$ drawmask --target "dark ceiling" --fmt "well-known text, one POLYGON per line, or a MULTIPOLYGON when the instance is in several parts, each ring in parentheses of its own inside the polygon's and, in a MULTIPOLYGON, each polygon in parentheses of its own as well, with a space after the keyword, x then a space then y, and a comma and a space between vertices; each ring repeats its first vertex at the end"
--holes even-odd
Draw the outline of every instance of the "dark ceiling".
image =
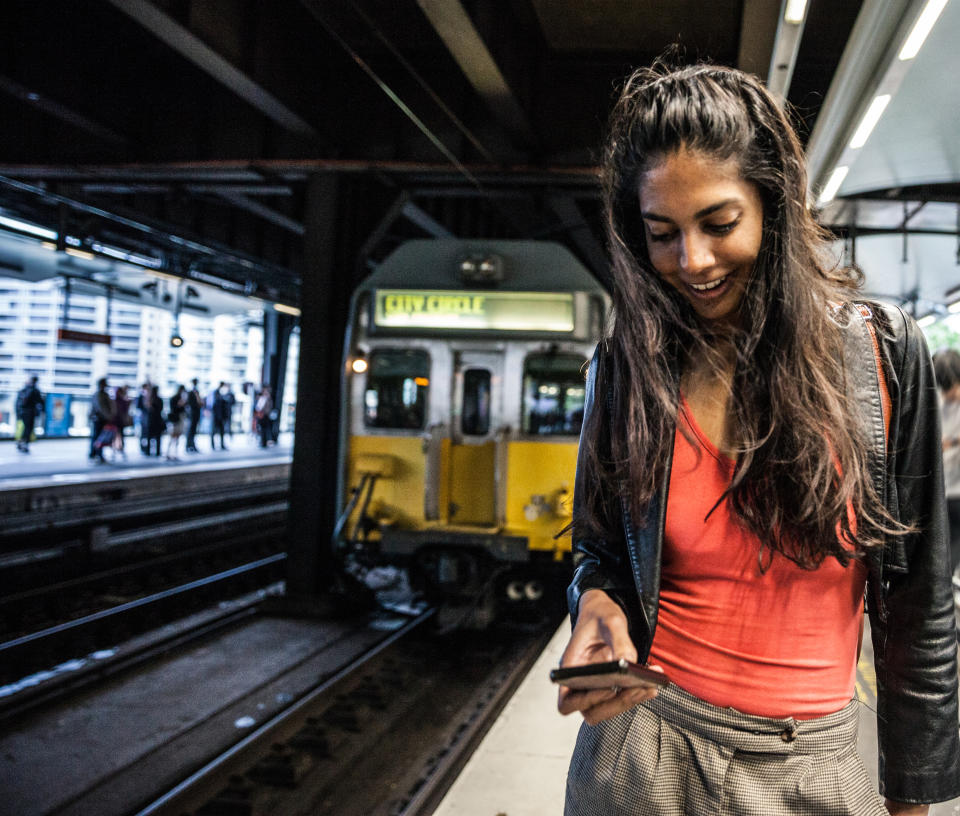
MULTIPOLYGON (((405 238, 432 235, 555 239, 565 243, 602 277, 604 264, 595 164, 603 127, 619 79, 676 43, 684 60, 708 59, 766 74, 777 34, 780 0, 718 0, 714 2, 631 0, 132 0, 5 0, 0 40, 0 208, 92 245, 102 242, 158 257, 172 274, 222 280, 269 299, 297 302, 302 270, 307 179, 317 173, 338 173, 349 214, 350 275, 357 275, 405 238)), ((862 3, 812 0, 787 92, 804 138, 811 128, 862 3)))

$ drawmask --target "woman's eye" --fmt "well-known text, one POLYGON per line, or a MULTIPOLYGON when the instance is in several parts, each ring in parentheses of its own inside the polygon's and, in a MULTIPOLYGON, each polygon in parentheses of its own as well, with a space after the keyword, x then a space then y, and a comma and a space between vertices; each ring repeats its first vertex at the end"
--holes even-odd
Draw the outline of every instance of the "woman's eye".
POLYGON ((654 242, 665 242, 671 240, 674 236, 675 232, 658 233, 650 232, 650 240, 654 242))
POLYGON ((739 218, 732 221, 721 224, 711 224, 707 226, 708 231, 718 235, 724 235, 729 233, 736 227, 739 222, 739 218))

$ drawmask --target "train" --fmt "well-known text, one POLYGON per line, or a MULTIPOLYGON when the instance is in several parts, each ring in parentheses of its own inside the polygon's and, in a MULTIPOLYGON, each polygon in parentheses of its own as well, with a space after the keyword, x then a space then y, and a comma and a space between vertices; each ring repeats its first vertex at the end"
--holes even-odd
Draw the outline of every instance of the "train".
POLYGON ((345 343, 338 487, 339 517, 334 544, 345 559, 361 570, 384 564, 405 569, 413 588, 434 600, 447 618, 459 627, 483 628, 502 616, 563 596, 555 590, 569 578, 570 535, 562 532, 570 521, 578 439, 582 421, 587 365, 610 312, 609 296, 594 276, 566 247, 551 241, 455 239, 407 240, 383 260, 353 293, 345 343))

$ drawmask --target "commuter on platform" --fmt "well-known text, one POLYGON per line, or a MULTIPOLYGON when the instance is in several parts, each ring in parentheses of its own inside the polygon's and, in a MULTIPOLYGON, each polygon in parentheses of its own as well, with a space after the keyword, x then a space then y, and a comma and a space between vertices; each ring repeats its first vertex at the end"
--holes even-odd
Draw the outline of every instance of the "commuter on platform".
POLYGON ((946 349, 937 352, 933 358, 937 383, 941 396, 942 442, 945 492, 948 512, 952 563, 955 571, 960 567, 960 353, 953 349, 946 349))
POLYGON ((559 710, 584 716, 567 781, 566 816, 603 814, 887 814, 855 750, 859 710, 854 691, 866 592, 875 657, 881 792, 891 813, 927 813, 927 803, 960 796, 956 640, 941 475, 939 414, 930 357, 917 325, 897 307, 857 303, 859 279, 834 262, 807 206, 806 172, 800 145, 780 105, 756 78, 731 69, 701 65, 671 71, 659 66, 630 76, 612 115, 604 159, 604 218, 610 250, 615 320, 590 365, 577 471, 573 527, 574 576, 568 594, 574 629, 561 661, 565 667, 623 658, 660 667, 672 682, 663 688, 559 689, 559 710))
POLYGON ((126 386, 121 386, 116 389, 114 396, 114 416, 112 421, 118 430, 113 444, 115 455, 121 456, 126 459, 124 444, 124 431, 134 423, 130 415, 131 401, 126 386))
POLYGON ((273 442, 273 419, 274 407, 270 385, 263 385, 255 403, 254 416, 259 437, 259 446, 264 448, 273 442))
POLYGON ((161 456, 162 438, 165 428, 163 401, 159 394, 159 388, 155 385, 151 385, 144 400, 145 424, 145 443, 143 447, 146 455, 161 456))
POLYGON ((191 381, 192 385, 191 389, 187 393, 186 412, 187 430, 185 451, 193 453, 198 452, 196 445, 196 436, 199 424, 202 417, 203 407, 203 402, 198 387, 198 379, 194 377, 191 381))
POLYGON ((219 436, 221 450, 226 450, 224 439, 225 427, 229 413, 229 409, 224 398, 225 382, 220 382, 218 386, 211 394, 211 449, 216 450, 216 437, 219 436))
POLYGON ((141 385, 134 404, 136 411, 136 432, 140 441, 141 454, 148 455, 147 447, 149 439, 147 406, 149 402, 152 386, 149 379, 141 385))
POLYGON ((232 412, 236 402, 236 398, 229 384, 225 383, 221 385, 221 391, 224 401, 224 417, 225 415, 224 425, 227 435, 232 439, 233 435, 232 430, 232 412))
POLYGON ((169 425, 170 437, 168 441, 166 460, 171 461, 179 461, 178 452, 179 442, 184 426, 184 415, 187 409, 188 402, 186 389, 183 385, 179 385, 175 393, 170 399, 170 405, 167 417, 169 425))
POLYGON ((15 411, 17 423, 15 431, 18 451, 29 454, 29 443, 33 440, 35 426, 38 415, 44 412, 44 399, 37 386, 38 376, 31 376, 17 395, 15 405, 15 411))
POLYGON ((107 378, 100 378, 97 382, 97 389, 91 399, 90 416, 91 426, 90 447, 88 457, 98 463, 104 462, 103 447, 101 436, 105 428, 111 421, 114 415, 114 409, 113 402, 107 389, 107 378))

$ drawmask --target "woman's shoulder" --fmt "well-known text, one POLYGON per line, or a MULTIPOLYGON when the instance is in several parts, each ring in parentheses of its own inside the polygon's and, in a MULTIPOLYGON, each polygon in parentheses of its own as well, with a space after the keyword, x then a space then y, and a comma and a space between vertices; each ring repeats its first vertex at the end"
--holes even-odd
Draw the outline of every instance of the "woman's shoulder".
POLYGON ((857 301, 857 305, 864 317, 873 323, 879 349, 889 360, 899 367, 908 362, 921 360, 928 361, 930 356, 925 336, 914 318, 898 305, 878 300, 857 301))

